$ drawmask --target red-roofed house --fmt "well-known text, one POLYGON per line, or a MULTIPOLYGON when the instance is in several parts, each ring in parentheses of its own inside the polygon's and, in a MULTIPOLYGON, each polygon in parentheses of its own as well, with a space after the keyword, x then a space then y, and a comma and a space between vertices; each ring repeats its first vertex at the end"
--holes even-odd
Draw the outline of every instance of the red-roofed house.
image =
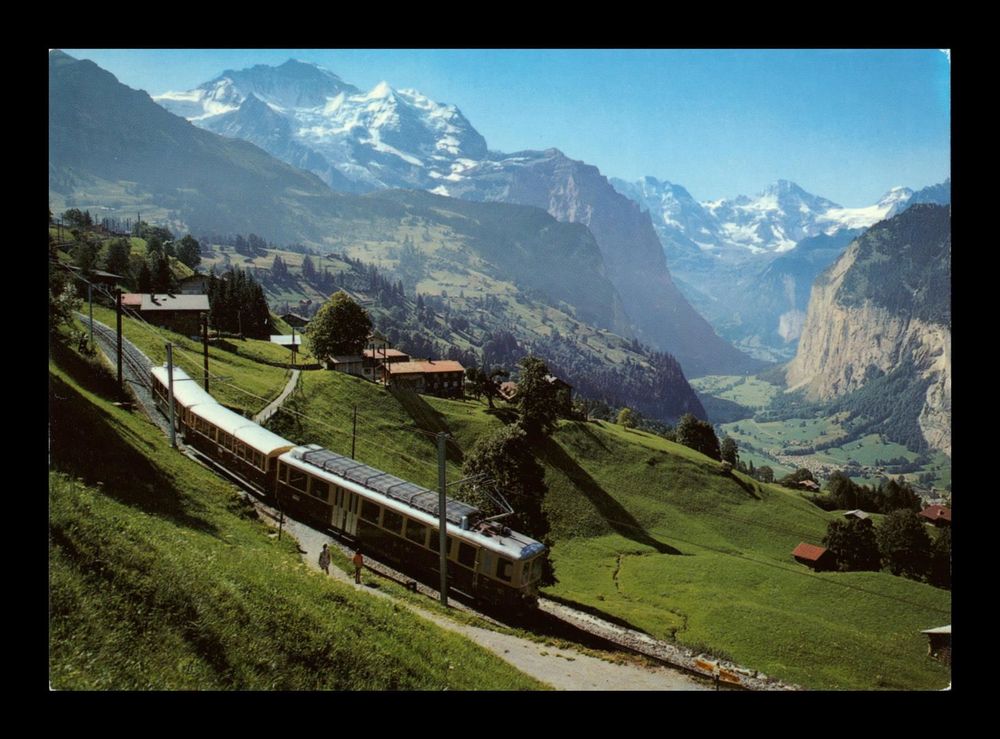
POLYGON ((833 555, 826 548, 809 544, 803 542, 798 545, 792 553, 793 557, 799 562, 817 571, 833 569, 835 564, 833 555))
POLYGON ((407 388, 419 393, 424 393, 447 397, 459 397, 463 394, 464 368, 458 361, 447 360, 394 362, 382 365, 386 382, 389 386, 407 388))
POLYGON ((935 504, 927 507, 922 510, 919 515, 923 517, 936 526, 941 527, 950 527, 951 523, 951 509, 939 504, 935 504))
POLYGON ((382 365, 410 361, 410 356, 402 351, 390 348, 386 345, 378 348, 365 348, 362 353, 363 363, 363 376, 372 381, 378 381, 383 376, 382 365))

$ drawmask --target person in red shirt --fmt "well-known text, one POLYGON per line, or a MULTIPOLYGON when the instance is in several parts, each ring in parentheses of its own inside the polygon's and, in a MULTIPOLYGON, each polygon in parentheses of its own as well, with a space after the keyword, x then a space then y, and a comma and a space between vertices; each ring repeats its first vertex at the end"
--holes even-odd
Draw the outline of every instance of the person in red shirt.
POLYGON ((361 584, 361 573, 364 562, 364 559, 360 549, 361 548, 357 548, 353 556, 352 560, 355 567, 355 580, 356 584, 361 584))

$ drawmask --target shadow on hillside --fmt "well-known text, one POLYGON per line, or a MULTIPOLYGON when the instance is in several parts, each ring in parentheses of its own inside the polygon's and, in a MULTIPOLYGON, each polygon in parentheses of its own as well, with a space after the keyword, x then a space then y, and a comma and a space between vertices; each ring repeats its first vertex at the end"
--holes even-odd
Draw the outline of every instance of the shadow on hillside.
POLYGON ((563 472, 594 506, 610 527, 618 534, 635 542, 652 548, 662 554, 680 555, 682 552, 654 538, 640 526, 633 516, 610 495, 552 439, 548 438, 538 447, 537 454, 539 460, 563 472))
POLYGON ((729 477, 734 482, 745 492, 751 497, 757 500, 762 500, 762 497, 759 493, 755 485, 743 479, 739 476, 735 474, 731 474, 729 477))
POLYGON ((518 421, 520 417, 518 412, 516 409, 509 407, 497 407, 485 410, 485 413, 496 418, 506 425, 510 425, 518 421))
POLYGON ((582 422, 575 423, 575 428, 583 432, 591 442, 598 446, 605 451, 610 451, 610 449, 603 438, 595 433, 590 423, 582 422))
MULTIPOLYGON (((444 416, 430 405, 417 393, 411 390, 395 387, 390 387, 389 391, 412 419, 417 428, 425 432, 424 439, 436 450, 437 440, 428 434, 448 433, 450 429, 444 416)), ((446 444, 446 459, 460 466, 465 458, 462 451, 454 444, 446 444)))
POLYGON ((217 528, 188 511, 192 503, 184 501, 173 480, 139 451, 144 447, 151 451, 155 445, 124 427, 114 429, 109 413, 90 402, 60 378, 49 374, 49 426, 52 466, 91 485, 101 485, 101 489, 113 498, 151 514, 169 518, 182 525, 214 534, 217 528))

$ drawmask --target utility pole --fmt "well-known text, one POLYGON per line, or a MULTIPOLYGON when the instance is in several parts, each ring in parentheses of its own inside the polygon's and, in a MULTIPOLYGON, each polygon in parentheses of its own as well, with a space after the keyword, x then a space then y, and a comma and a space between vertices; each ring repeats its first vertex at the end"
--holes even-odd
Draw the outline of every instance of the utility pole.
POLYGON ((172 344, 168 342, 166 344, 167 362, 168 376, 168 395, 169 413, 170 435, 171 446, 176 449, 176 434, 174 416, 173 374, 172 344))
POLYGON ((88 281, 88 293, 89 311, 90 327, 89 331, 90 345, 93 349, 94 346, 93 327, 94 318, 93 317, 93 310, 92 283, 88 281))
POLYGON ((440 597, 442 605, 447 607, 447 542, 446 525, 447 521, 446 512, 446 469, 445 464, 447 435, 444 431, 437 434, 438 448, 439 505, 439 541, 440 563, 440 597))
POLYGON ((353 417, 352 440, 352 445, 351 458, 355 459, 356 436, 357 414, 357 407, 354 403, 353 410, 353 417))
POLYGON ((203 330, 203 353, 204 375, 204 388, 206 393, 209 392, 209 368, 208 345, 208 316, 207 313, 204 317, 203 330))
POLYGON ((123 347, 122 324, 122 294, 120 288, 116 288, 116 309, 117 339, 117 381, 120 389, 123 389, 123 370, 122 363, 123 347))

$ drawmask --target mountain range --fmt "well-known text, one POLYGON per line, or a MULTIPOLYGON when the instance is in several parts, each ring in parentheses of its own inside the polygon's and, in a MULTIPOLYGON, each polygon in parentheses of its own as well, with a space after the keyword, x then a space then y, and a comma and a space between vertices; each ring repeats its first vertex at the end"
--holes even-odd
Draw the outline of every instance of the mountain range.
MULTIPOLYGON (((445 196, 533 205, 545 209, 559 220, 584 223, 593 231, 607 264, 609 277, 621 296, 634 334, 649 344, 675 352, 692 374, 748 371, 761 365, 735 350, 730 343, 761 361, 785 361, 794 354, 812 280, 829 262, 817 262, 815 252, 780 274, 769 263, 808 239, 829 235, 842 249, 859 231, 899 212, 915 194, 908 188, 896 186, 870 207, 848 208, 806 191, 793 182, 781 179, 759 194, 699 203, 680 185, 647 177, 632 183, 604 177, 595 167, 569 158, 556 149, 508 154, 489 150, 485 141, 456 106, 436 102, 414 90, 396 90, 384 81, 366 92, 310 62, 290 60, 279 66, 229 70, 192 90, 157 95, 157 102, 199 126, 218 133, 251 141, 283 161, 313 172, 337 191, 360 192, 395 187, 424 189, 445 196), (640 205, 638 215, 617 193, 640 205), (667 258, 663 262, 650 246, 657 245, 667 258), (769 297, 779 282, 778 298, 769 297), (665 309, 671 320, 660 319, 665 309)), ((939 192, 930 202, 943 202, 939 192)))
POLYGON ((98 222, 105 208, 118 215, 137 212, 180 233, 256 233, 267 240, 307 245, 324 255, 336 252, 362 257, 397 278, 407 278, 412 303, 415 291, 447 302, 450 314, 477 326, 473 334, 455 328, 461 345, 480 352, 488 338, 507 331, 523 347, 543 347, 580 387, 610 388, 609 401, 630 405, 659 420, 671 420, 688 411, 704 418, 704 411, 675 357, 648 351, 636 341, 619 292, 611 280, 603 252, 586 224, 561 222, 541 208, 506 203, 465 201, 413 190, 381 190, 363 196, 334 192, 316 176, 281 162, 249 142, 223 137, 199 128, 156 105, 145 93, 129 89, 93 63, 53 51, 50 55, 50 138, 49 165, 50 207, 55 211, 78 206, 92 210, 98 222))
MULTIPOLYGON (((454 106, 438 104, 412 90, 397 91, 382 83, 366 93, 314 65, 292 60, 278 67, 259 66, 227 73, 190 91, 159 96, 158 102, 184 115, 199 128, 243 137, 285 162, 305 168, 331 186, 349 192, 396 187, 419 188, 454 197, 541 207, 560 221, 584 224, 593 233, 604 263, 604 269, 625 310, 612 328, 677 357, 688 374, 745 372, 763 365, 733 347, 692 307, 671 279, 661 246, 648 215, 615 191, 597 168, 570 159, 556 150, 508 155, 488 151, 484 140, 454 106)), ((315 227, 292 237, 322 244, 322 238, 315 227)), ((168 193, 171 214, 181 214, 175 193, 168 193)))
POLYGON ((646 176, 635 183, 612 179, 613 186, 649 212, 668 259, 670 269, 685 295, 722 336, 750 354, 772 361, 785 361, 794 355, 813 280, 866 228, 896 215, 917 202, 950 203, 950 181, 915 192, 907 187, 894 187, 871 206, 849 209, 806 191, 795 183, 781 179, 757 195, 698 203, 683 186, 646 176))

